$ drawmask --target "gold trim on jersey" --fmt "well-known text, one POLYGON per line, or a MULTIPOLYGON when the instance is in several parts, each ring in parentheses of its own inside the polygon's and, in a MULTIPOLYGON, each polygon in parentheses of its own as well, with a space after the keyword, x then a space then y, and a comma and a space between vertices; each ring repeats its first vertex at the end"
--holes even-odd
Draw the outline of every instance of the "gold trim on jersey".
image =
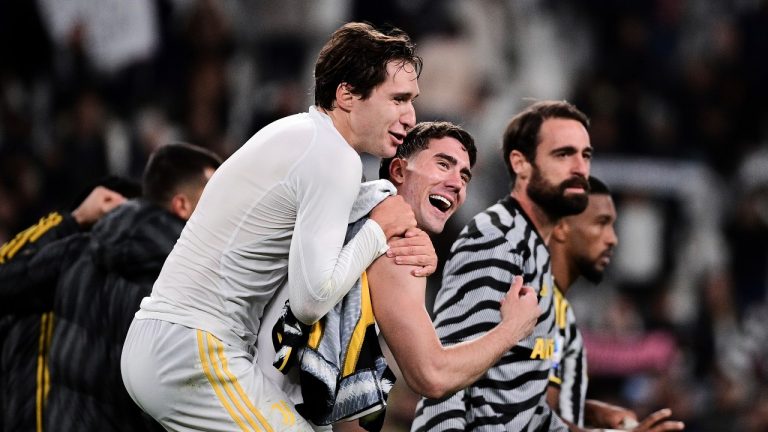
POLYGON ((58 212, 53 212, 48 215, 41 218, 37 224, 31 226, 18 234, 11 240, 0 246, 0 265, 13 257, 22 247, 28 243, 32 243, 39 239, 44 234, 56 225, 60 224, 63 218, 58 212))
POLYGON ((50 389, 49 350, 51 345, 54 320, 53 312, 48 312, 41 315, 40 322, 36 375, 36 390, 35 403, 36 425, 36 432, 43 432, 43 414, 50 389))
POLYGON ((368 282, 367 277, 367 273, 363 272, 361 276, 361 281, 360 285, 361 293, 361 311, 359 320, 356 324, 348 345, 342 370, 342 377, 346 377, 355 372, 360 353, 365 339, 367 328, 375 323, 371 302, 368 282))
POLYGON ((559 329, 565 329, 567 325, 567 310, 569 306, 569 302, 556 285, 555 284, 554 295, 556 324, 559 329))

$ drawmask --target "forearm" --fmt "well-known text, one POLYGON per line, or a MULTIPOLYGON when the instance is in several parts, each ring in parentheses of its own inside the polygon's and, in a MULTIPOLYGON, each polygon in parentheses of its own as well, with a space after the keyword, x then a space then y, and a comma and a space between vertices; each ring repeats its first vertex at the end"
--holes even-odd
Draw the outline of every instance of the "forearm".
POLYGON ((486 333, 473 340, 446 347, 441 344, 424 305, 425 279, 411 276, 409 267, 397 265, 389 258, 381 257, 367 270, 374 311, 378 325, 399 366, 408 385, 416 392, 428 398, 441 398, 472 384, 500 359, 525 334, 515 334, 515 330, 507 328, 505 324, 500 324, 486 333))
POLYGON ((420 363, 422 367, 415 369, 423 381, 424 377, 432 379, 432 386, 426 387, 434 393, 425 397, 443 397, 471 385, 486 373, 507 352, 525 335, 521 334, 516 336, 511 335, 509 331, 500 324, 478 338, 451 346, 443 347, 436 338, 438 346, 429 353, 422 353, 423 358, 432 360, 420 363))
POLYGON ((332 269, 323 272, 317 269, 318 265, 312 255, 304 255, 301 250, 292 248, 291 252, 294 256, 289 263, 289 289, 289 293, 292 309, 297 318, 304 323, 310 325, 317 321, 345 296, 366 268, 380 255, 386 250, 386 239, 380 227, 374 222, 369 220, 364 224, 362 229, 341 249, 334 261, 332 269))
POLYGON ((617 428, 626 419, 637 420, 636 414, 632 411, 622 407, 610 404, 598 400, 590 399, 585 400, 585 424, 595 427, 610 428, 617 428))

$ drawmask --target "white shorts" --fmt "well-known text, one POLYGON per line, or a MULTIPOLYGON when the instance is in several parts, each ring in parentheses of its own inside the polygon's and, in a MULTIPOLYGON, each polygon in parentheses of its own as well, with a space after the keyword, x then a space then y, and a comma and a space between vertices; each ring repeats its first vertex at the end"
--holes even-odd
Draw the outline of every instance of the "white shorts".
POLYGON ((132 321, 124 346, 121 361, 122 378, 129 394, 142 409, 171 431, 205 430, 211 431, 313 431, 309 423, 297 413, 294 405, 258 368, 252 349, 227 345, 208 332, 160 320, 143 319, 132 321))

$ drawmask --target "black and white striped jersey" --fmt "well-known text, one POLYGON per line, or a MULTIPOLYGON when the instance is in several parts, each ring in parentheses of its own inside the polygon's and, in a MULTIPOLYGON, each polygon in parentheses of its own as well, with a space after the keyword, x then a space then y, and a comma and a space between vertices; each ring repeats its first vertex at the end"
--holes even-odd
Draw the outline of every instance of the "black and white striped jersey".
POLYGON ((588 382, 587 371, 587 360, 582 336, 576 324, 575 315, 568 301, 555 285, 555 313, 558 332, 555 342, 555 351, 553 357, 553 364, 550 374, 550 384, 559 388, 559 413, 561 418, 583 427, 584 417, 584 407, 588 382))
POLYGON ((435 326, 443 345, 449 345, 476 338, 497 325, 500 321, 499 302, 509 289, 514 275, 523 275, 524 284, 534 288, 538 295, 541 314, 532 334, 508 352, 482 377, 470 387, 440 400, 422 399, 417 406, 416 417, 412 426, 412 431, 438 431, 461 430, 490 431, 568 431, 567 427, 552 411, 546 403, 546 392, 557 330, 555 320, 553 287, 549 252, 543 240, 516 200, 508 196, 476 216, 462 231, 452 247, 451 256, 445 267, 442 286, 437 295, 434 307, 435 326))

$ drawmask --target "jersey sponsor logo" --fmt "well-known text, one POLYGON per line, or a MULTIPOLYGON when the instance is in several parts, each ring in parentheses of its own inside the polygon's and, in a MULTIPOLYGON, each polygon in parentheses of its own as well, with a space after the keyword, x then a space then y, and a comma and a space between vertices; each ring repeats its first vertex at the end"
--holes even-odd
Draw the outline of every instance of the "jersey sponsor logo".
POLYGON ((531 359, 540 359, 544 360, 551 359, 555 352, 555 340, 552 338, 542 338, 540 337, 536 339, 534 347, 530 356, 531 359))

